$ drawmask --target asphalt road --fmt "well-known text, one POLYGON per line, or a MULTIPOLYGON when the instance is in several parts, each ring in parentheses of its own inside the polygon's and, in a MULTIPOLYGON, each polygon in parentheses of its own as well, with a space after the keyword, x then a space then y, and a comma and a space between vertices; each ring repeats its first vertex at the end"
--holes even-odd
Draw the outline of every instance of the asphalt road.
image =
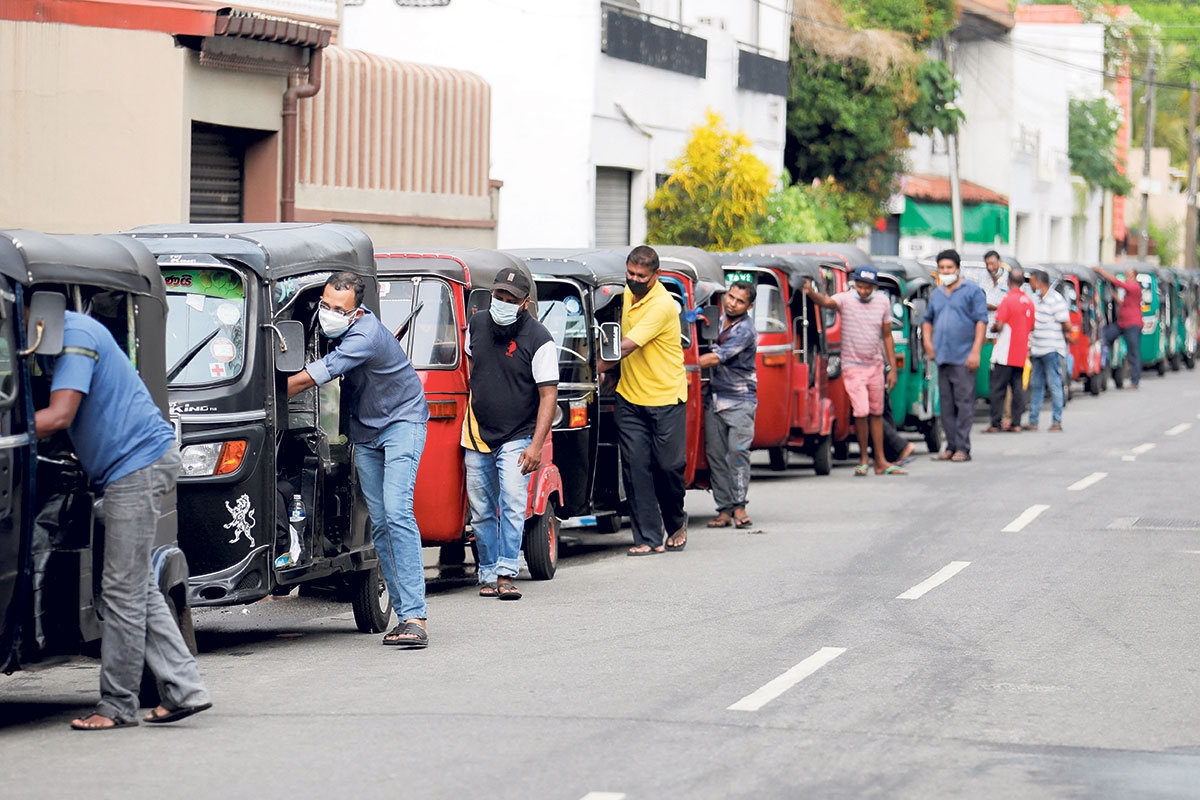
POLYGON ((1077 397, 1065 410, 1065 433, 975 434, 973 463, 914 462, 909 476, 855 478, 848 463, 821 478, 799 463, 783 474, 757 467, 751 489, 754 531, 706 530, 712 502, 705 492, 688 493, 693 526, 686 551, 639 559, 624 558, 629 531, 608 537, 576 531, 553 582, 521 582, 527 597, 516 603, 478 599, 468 578, 432 582, 429 650, 403 652, 355 632, 349 608, 299 596, 198 614, 203 670, 215 699, 215 709, 174 726, 88 734, 69 731, 66 723, 97 699, 97 666, 91 660, 0 678, 0 797, 242 798, 578 798, 869 797, 1200 797, 1200 507, 1195 456, 1200 439, 1200 374, 1147 376, 1140 391, 1077 397))

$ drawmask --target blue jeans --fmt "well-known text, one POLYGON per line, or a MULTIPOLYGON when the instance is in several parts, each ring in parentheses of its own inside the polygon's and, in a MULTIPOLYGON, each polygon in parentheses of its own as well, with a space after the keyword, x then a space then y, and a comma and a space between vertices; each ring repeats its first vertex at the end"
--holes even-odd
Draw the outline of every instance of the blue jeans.
POLYGON ((520 455, 532 442, 528 437, 506 443, 488 453, 465 449, 466 482, 472 523, 479 558, 478 583, 493 583, 499 576, 514 577, 519 573, 519 560, 523 537, 530 475, 522 475, 518 460, 520 455))
POLYGON ((425 598, 425 579, 421 539, 414 512, 414 493, 417 471, 425 440, 426 428, 424 423, 397 421, 385 427, 374 441, 354 444, 354 462, 370 519, 376 551, 393 607, 400 621, 427 618, 425 598))
POLYGON ((1063 384, 1060 368, 1062 360, 1061 354, 1053 352, 1044 355, 1031 357, 1032 366, 1031 381, 1031 400, 1029 412, 1029 425, 1037 426, 1047 385, 1050 387, 1052 418, 1052 424, 1061 424, 1063 405, 1063 384))

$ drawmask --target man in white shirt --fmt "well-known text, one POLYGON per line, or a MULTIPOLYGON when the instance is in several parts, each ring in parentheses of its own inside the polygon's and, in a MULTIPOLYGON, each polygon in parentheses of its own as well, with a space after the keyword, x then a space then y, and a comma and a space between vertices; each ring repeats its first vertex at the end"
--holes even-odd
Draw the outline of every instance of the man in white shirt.
POLYGON ((1063 390, 1062 366, 1065 362, 1067 350, 1066 336, 1070 329, 1069 311, 1065 299, 1055 290, 1051 289, 1048 273, 1041 270, 1031 270, 1029 283, 1035 294, 1035 324, 1030 340, 1030 358, 1032 365, 1029 423, 1023 429, 1036 431, 1047 384, 1050 388, 1052 412, 1052 423, 1049 430, 1056 433, 1062 430, 1063 390))

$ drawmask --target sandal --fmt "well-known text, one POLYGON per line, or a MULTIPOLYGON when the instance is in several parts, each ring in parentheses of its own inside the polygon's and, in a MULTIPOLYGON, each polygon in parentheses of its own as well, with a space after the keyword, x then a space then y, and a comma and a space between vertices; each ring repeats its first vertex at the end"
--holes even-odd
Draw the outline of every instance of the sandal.
POLYGON ((932 457, 931 460, 936 461, 951 461, 955 453, 951 451, 945 451, 935 456, 932 457))
POLYGON ((687 546, 686 527, 678 531, 667 539, 665 546, 666 551, 673 552, 678 552, 683 550, 687 546), (683 534, 682 542, 679 538, 680 534, 683 534))
POLYGON ((742 529, 749 528, 754 524, 751 518, 747 516, 734 519, 734 523, 737 528, 742 529))
POLYGON ((707 528, 725 528, 730 527, 733 523, 733 519, 723 514, 722 514, 707 523, 707 528))
POLYGON ((521 599, 522 595, 521 591, 516 587, 510 578, 499 578, 496 587, 499 599, 504 600, 517 600, 521 599))
POLYGON ((92 713, 86 717, 71 721, 71 728, 74 730, 87 731, 100 731, 111 730, 128 727, 134 727, 138 725, 138 721, 132 719, 128 720, 116 718, 110 718, 98 713, 92 713), (87 724, 89 720, 97 719, 96 718, 110 721, 112 725, 97 725, 87 724))
POLYGON ((659 548, 651 548, 646 545, 640 545, 632 548, 627 551, 627 556, 632 557, 637 557, 655 555, 662 553, 666 551, 660 546, 659 548))
POLYGON ((499 596, 497 585, 494 581, 489 583, 484 583, 479 585, 478 596, 486 598, 494 598, 499 596))
POLYGON ((209 702, 191 706, 186 706, 171 710, 164 706, 160 707, 168 713, 162 714, 158 714, 158 708, 153 709, 148 715, 143 718, 146 723, 155 724, 161 724, 174 722, 180 720, 197 713, 210 709, 213 703, 209 702))
POLYGON ((1001 432, 1003 428, 993 425, 991 425, 984 429, 983 433, 992 433, 1001 432))
POLYGON ((382 639, 382 644, 390 646, 398 646, 410 649, 419 649, 428 646, 428 635, 426 629, 416 621, 409 621, 397 625, 382 639))
POLYGON ((857 464, 854 469, 854 473, 856 477, 865 477, 868 475, 869 465, 867 464, 857 464))
POLYGON ((907 471, 894 464, 881 471, 876 471, 876 475, 908 475, 907 471))
POLYGON ((955 452, 950 460, 954 462, 968 462, 972 460, 969 453, 959 452, 955 452))

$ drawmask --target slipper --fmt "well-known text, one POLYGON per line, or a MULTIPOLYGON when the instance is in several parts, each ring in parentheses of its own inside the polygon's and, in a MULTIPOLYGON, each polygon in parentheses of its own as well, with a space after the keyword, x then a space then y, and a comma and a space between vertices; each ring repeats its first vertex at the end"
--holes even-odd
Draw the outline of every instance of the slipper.
POLYGON ((680 552, 687 546, 687 539, 684 537, 683 541, 676 544, 671 544, 669 540, 665 543, 665 550, 669 552, 680 552))
POLYGON ((1038 426, 1031 424, 1026 424, 1021 426, 1020 430, 1027 431, 1034 431, 1034 432, 1038 431, 1038 426))
POLYGON ((138 726, 138 721, 134 719, 126 720, 103 717, 112 720, 113 725, 104 726, 78 725, 75 722, 82 722, 95 717, 102 717, 103 715, 93 713, 80 720, 72 721, 71 726, 72 730, 87 731, 103 731, 121 728, 138 726))
POLYGON ((954 462, 968 462, 972 460, 970 454, 966 453, 959 452, 955 452, 950 460, 954 462))
POLYGON ((1011 425, 1003 427, 1002 432, 1022 432, 1022 426, 1018 425, 1011 425))
POLYGON ((627 556, 632 557, 640 557, 660 554, 665 551, 652 548, 646 550, 639 550, 631 549, 627 551, 627 556))
POLYGON ((1061 424, 1056 423, 1051 425, 1048 429, 1049 432, 1062 432, 1063 428, 1062 428, 1061 424))
POLYGON ((856 477, 865 477, 868 475, 869 465, 865 464, 857 464, 854 469, 854 473, 856 477))
POLYGON ((877 475, 907 475, 907 472, 896 465, 891 465, 882 472, 876 472, 877 475))
POLYGON ((390 646, 398 646, 410 649, 420 649, 428 646, 428 638, 427 631, 417 623, 411 621, 396 625, 383 639, 382 644, 390 646))
POLYGON ((719 517, 712 520, 707 523, 707 528, 724 528, 729 527, 733 524, 733 520, 728 517, 719 517))
POLYGON ((500 600, 517 600, 521 599, 522 595, 521 591, 515 586, 511 579, 499 579, 496 588, 500 600))
POLYGON ((953 458, 954 454, 952 451, 945 451, 935 456, 931 457, 931 460, 936 461, 949 461, 953 458))
POLYGON ((491 582, 489 583, 484 583, 479 586, 478 594, 480 597, 493 598, 500 596, 495 582, 491 582))
POLYGON ((754 524, 751 518, 747 516, 735 520, 735 526, 740 529, 749 528, 754 524))
POLYGON ((212 702, 199 704, 194 706, 187 706, 172 710, 169 710, 167 714, 161 715, 154 714, 157 709, 152 710, 151 713, 144 717, 143 721, 150 724, 161 724, 174 722, 211 708, 212 702))
POLYGON ((992 433, 1001 432, 1002 428, 997 426, 991 425, 984 429, 983 433, 992 433))

